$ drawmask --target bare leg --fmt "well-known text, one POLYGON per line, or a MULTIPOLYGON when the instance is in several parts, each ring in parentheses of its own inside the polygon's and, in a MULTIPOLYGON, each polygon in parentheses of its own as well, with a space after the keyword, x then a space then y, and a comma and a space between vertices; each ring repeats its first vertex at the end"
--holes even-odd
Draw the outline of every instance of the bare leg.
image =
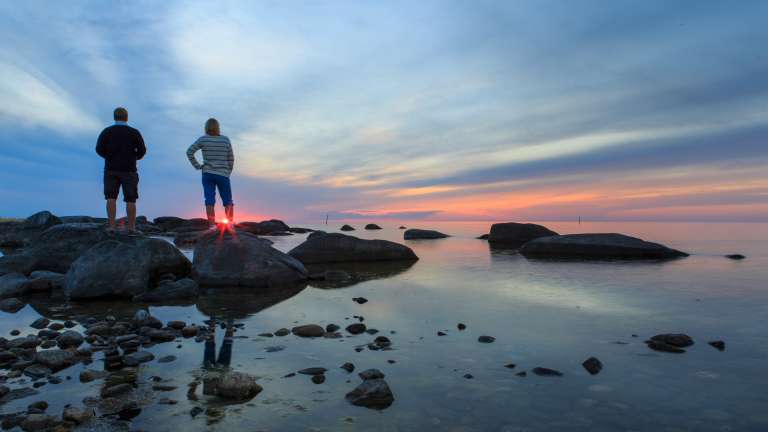
POLYGON ((116 229, 116 199, 107 199, 106 210, 107 208, 108 222, 109 226, 112 230, 116 229))
POLYGON ((225 212, 226 216, 230 223, 234 223, 234 206, 232 205, 228 205, 230 206, 225 206, 225 212))
POLYGON ((126 209, 128 222, 128 232, 136 232, 136 202, 130 202, 126 204, 126 209))
POLYGON ((215 211, 214 206, 206 206, 206 212, 208 221, 215 224, 216 220, 215 219, 215 211))

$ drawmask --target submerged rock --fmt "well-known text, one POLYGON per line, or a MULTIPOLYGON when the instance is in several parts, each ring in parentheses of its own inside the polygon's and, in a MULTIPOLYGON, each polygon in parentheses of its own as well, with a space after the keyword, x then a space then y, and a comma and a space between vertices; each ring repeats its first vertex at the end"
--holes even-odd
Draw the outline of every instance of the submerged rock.
POLYGON ((605 259, 668 259, 689 256, 686 253, 669 248, 660 244, 647 242, 640 239, 620 234, 609 233, 611 234, 575 234, 545 237, 530 241, 523 246, 520 251, 526 258, 605 259))
POLYGON ((193 274, 195 280, 203 287, 239 287, 262 288, 281 287, 303 283, 307 278, 307 271, 303 264, 294 258, 272 247, 270 242, 248 233, 235 234, 231 233, 208 232, 198 242, 194 251, 193 274))
POLYGON ((435 239, 446 238, 450 236, 448 235, 434 230, 414 229, 409 229, 404 232, 404 240, 423 239, 435 239))
POLYGON ((708 342, 709 345, 719 350, 720 351, 724 351, 725 349, 725 342, 720 340, 716 340, 718 341, 712 341, 708 342))
POLYGON ((77 363, 77 357, 73 352, 65 350, 58 349, 54 350, 48 350, 40 351, 35 354, 35 361, 40 364, 51 369, 53 372, 64 369, 77 363))
POLYGON ((519 248, 526 243, 532 240, 544 237, 555 236, 559 234, 543 226, 529 223, 518 223, 510 222, 508 223, 501 223, 493 224, 488 235, 488 240, 491 245, 499 247, 519 248))
POLYGON ((419 259, 412 250, 403 245, 385 240, 366 240, 338 233, 312 236, 303 243, 291 250, 289 254, 305 264, 340 262, 391 261, 414 261, 419 259))
POLYGON ((110 297, 123 297, 132 298, 148 291, 157 283, 155 277, 168 273, 182 279, 190 273, 191 263, 179 250, 167 242, 159 239, 139 237, 120 240, 108 240, 95 245, 73 263, 65 278, 65 294, 71 299, 88 299, 110 297))

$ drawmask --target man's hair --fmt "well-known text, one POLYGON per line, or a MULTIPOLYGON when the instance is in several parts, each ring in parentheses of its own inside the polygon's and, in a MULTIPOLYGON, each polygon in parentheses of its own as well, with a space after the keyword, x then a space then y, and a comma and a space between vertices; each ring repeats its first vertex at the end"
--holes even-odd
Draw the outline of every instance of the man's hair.
POLYGON ((208 135, 219 135, 220 133, 220 126, 218 121, 214 118, 210 118, 206 121, 205 126, 205 133, 208 135))
POLYGON ((127 121, 128 119, 128 112, 125 108, 121 107, 116 107, 113 113, 113 116, 115 121, 127 121))

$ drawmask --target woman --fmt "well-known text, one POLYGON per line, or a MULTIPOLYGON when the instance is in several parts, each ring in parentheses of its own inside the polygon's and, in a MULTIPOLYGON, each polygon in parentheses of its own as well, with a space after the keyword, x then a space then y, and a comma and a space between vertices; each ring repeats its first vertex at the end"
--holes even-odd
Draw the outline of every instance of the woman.
POLYGON ((228 137, 221 135, 219 122, 213 118, 209 118, 205 124, 205 135, 200 137, 187 149, 187 157, 195 169, 202 170, 202 180, 207 218, 212 223, 216 224, 215 211, 215 193, 217 188, 225 210, 225 218, 222 222, 226 224, 234 223, 234 208, 231 189, 230 178, 234 165, 234 157, 231 144, 228 137), (203 156, 203 164, 201 165, 196 158, 195 154, 198 150, 202 150, 203 156))

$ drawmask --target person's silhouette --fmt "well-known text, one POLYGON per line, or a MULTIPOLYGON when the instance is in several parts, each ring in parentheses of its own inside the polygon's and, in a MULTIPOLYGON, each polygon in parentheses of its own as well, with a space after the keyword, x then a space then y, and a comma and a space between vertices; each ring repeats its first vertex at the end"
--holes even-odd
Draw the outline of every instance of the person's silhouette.
POLYGON ((209 323, 209 333, 205 343, 203 365, 205 369, 216 368, 226 368, 230 366, 233 346, 233 339, 234 327, 232 319, 228 319, 225 330, 224 338, 217 359, 215 350, 216 344, 215 340, 216 328, 216 320, 215 316, 211 316, 209 323))

